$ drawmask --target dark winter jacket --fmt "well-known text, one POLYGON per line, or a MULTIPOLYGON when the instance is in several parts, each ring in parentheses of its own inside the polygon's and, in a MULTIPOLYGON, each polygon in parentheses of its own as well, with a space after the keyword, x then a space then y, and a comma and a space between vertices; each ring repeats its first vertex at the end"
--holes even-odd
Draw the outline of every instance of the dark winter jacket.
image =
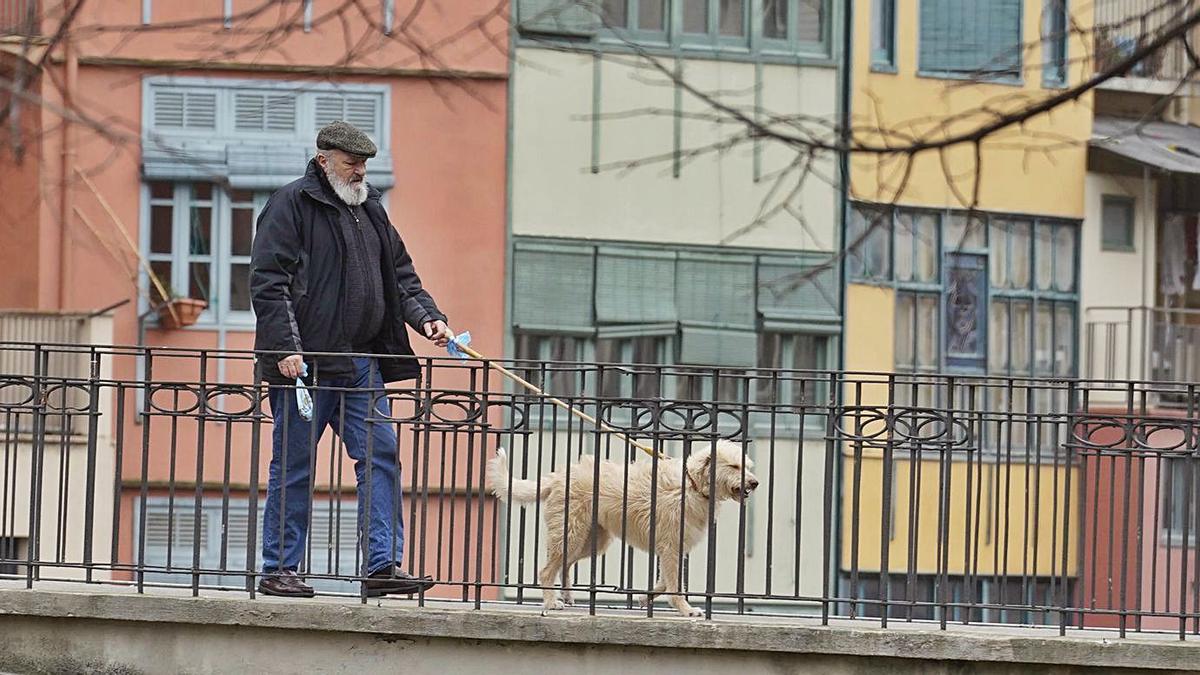
MULTIPOLYGON (((345 333, 341 315, 346 283, 343 261, 346 245, 338 219, 348 207, 337 197, 314 158, 304 176, 272 194, 259 218, 252 248, 250 291, 257 322, 255 350, 284 353, 259 355, 262 379, 270 382, 287 383, 277 366, 280 357, 303 352, 351 352, 351 337, 345 333)), ((385 318, 370 352, 403 357, 379 360, 384 382, 417 378, 420 369, 413 355, 405 323, 420 332, 424 322, 446 319, 420 281, 407 250, 380 203, 380 192, 371 186, 364 208, 381 242, 380 266, 384 281, 385 318)), ((349 356, 306 357, 310 375, 323 379, 353 374, 353 365, 349 356)))

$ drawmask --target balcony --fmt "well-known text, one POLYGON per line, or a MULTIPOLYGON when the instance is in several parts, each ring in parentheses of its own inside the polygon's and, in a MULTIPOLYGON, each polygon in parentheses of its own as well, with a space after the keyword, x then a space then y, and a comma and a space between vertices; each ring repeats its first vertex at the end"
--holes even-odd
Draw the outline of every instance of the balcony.
POLYGON ((1156 403, 1165 406, 1183 406, 1196 401, 1200 379, 1200 309, 1174 309, 1158 307, 1094 307, 1088 309, 1085 319, 1082 375, 1088 379, 1108 381, 1146 380, 1160 384, 1155 389, 1156 403))
MULTIPOLYGON (((1177 25, 1196 5, 1195 0, 1097 0, 1095 4, 1095 22, 1093 66, 1096 73, 1104 72, 1131 55, 1165 30, 1177 25)), ((1138 63, 1124 76, 1108 81, 1102 88, 1121 91, 1131 91, 1165 95, 1171 93, 1181 80, 1187 78, 1190 68, 1183 42, 1176 40, 1158 52, 1138 63)))

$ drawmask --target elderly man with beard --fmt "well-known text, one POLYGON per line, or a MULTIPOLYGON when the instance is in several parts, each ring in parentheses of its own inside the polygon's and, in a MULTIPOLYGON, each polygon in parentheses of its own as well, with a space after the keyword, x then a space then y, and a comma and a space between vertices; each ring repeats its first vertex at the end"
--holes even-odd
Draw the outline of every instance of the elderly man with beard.
POLYGON ((366 163, 378 151, 368 136, 348 123, 336 121, 321 129, 316 138, 317 151, 304 176, 273 193, 259 218, 252 251, 251 296, 257 322, 255 347, 262 379, 273 385, 268 396, 273 419, 273 447, 263 525, 261 594, 310 598, 315 592, 299 575, 310 517, 314 447, 328 425, 340 436, 355 463, 365 591, 368 595, 409 594, 432 587, 431 578, 410 576, 401 566, 404 541, 396 432, 390 423, 367 420, 390 415, 384 384, 419 376, 405 324, 442 347, 452 335, 441 312, 415 272, 411 258, 380 201, 380 192, 365 181, 366 163), (311 421, 300 415, 292 385, 299 376, 314 390, 311 421), (304 353, 332 353, 306 357, 304 353), (383 355, 368 358, 353 354, 383 355))

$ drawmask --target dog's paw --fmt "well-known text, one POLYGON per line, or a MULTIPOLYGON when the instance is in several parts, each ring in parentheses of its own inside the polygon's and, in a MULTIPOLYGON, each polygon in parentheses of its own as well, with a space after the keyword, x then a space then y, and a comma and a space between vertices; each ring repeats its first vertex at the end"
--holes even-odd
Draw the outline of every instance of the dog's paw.
POLYGON ((643 595, 639 597, 638 605, 643 609, 648 608, 652 602, 651 598, 647 595, 643 595))
MULTIPOLYGON (((561 594, 560 605, 566 606, 575 606, 575 601, 570 591, 566 591, 561 594)), ((563 607, 561 606, 558 608, 560 609, 563 607)))
POLYGON ((679 608, 680 615, 687 618, 700 618, 704 616, 704 611, 700 609, 690 606, 679 608))
POLYGON ((564 609, 565 605, 562 599, 557 599, 550 603, 544 604, 542 614, 544 617, 548 612, 555 611, 560 611, 564 609))
POLYGON ((506 461, 507 459, 507 453, 506 449, 502 447, 498 447, 496 451, 496 458, 506 461))

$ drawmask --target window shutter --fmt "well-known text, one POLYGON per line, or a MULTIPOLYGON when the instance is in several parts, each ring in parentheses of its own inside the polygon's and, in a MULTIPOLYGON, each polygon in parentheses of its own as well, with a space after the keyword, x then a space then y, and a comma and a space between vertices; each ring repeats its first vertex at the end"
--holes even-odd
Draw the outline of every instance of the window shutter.
POLYGON ((596 263, 596 318, 598 323, 656 323, 677 321, 675 284, 676 257, 674 252, 668 252, 610 247, 600 247, 596 263))
POLYGON ((988 40, 984 62, 980 65, 984 69, 1002 76, 1020 77, 1023 48, 1021 26, 1021 2, 1017 0, 1001 0, 986 3, 990 11, 987 33, 980 38, 988 40))
POLYGON ((691 323, 698 323, 720 327, 743 328, 753 330, 755 325, 754 257, 744 255, 710 255, 681 252, 677 266, 677 283, 679 320, 691 323))
POLYGON ((518 0, 518 15, 519 29, 524 32, 585 36, 593 34, 601 24, 598 18, 590 8, 588 3, 582 0, 518 0))
POLYGON ((758 311, 763 315, 767 330, 778 330, 790 323, 793 330, 800 324, 816 323, 835 324, 838 320, 837 298, 838 290, 837 265, 832 265, 814 274, 813 269, 829 261, 819 258, 796 256, 769 256, 760 257, 758 272, 758 311))
POLYGON ((237 92, 235 96, 235 128, 239 131, 266 131, 291 133, 295 130, 296 98, 291 94, 272 94, 252 92, 237 92))
POLYGON ((747 368, 755 366, 757 357, 757 333, 753 330, 740 330, 722 329, 684 325, 681 330, 680 345, 680 363, 691 365, 720 366, 747 368))
POLYGON ((921 0, 919 63, 920 71, 968 74, 982 71, 1012 77, 1019 75, 1021 59, 1021 0, 921 0))
POLYGON ((362 130, 378 142, 380 128, 379 119, 380 100, 377 96, 362 95, 358 96, 352 95, 323 94, 316 96, 314 113, 315 131, 334 121, 343 120, 362 130))
POLYGON ((594 326, 592 313, 593 297, 594 255, 591 247, 522 242, 518 242, 514 250, 513 267, 513 325, 522 330, 546 330, 590 333, 594 326))
POLYGON ((373 137, 378 136, 379 128, 376 101, 374 97, 347 97, 346 104, 345 120, 373 137))
POLYGON ((304 174, 308 160, 308 147, 297 144, 246 144, 228 145, 227 152, 228 180, 231 187, 242 189, 276 189, 298 178, 304 174))
MULTIPOLYGON (((168 550, 172 568, 191 568, 194 550, 197 544, 194 531, 194 502, 177 499, 172 510, 166 500, 148 501, 146 505, 145 534, 145 554, 142 563, 146 565, 165 566, 168 561, 168 550)), ((208 525, 202 512, 201 516, 199 544, 201 559, 206 558, 208 543, 208 525)))
POLYGON ((142 145, 142 166, 144 179, 153 180, 182 180, 207 181, 224 177, 227 173, 225 144, 196 140, 183 141, 174 138, 170 143, 147 140, 142 145))
POLYGON ((350 500, 344 501, 339 512, 336 501, 326 500, 313 503, 311 526, 309 532, 309 548, 312 564, 310 571, 320 574, 335 574, 345 576, 356 575, 359 550, 358 539, 356 504, 350 500))
POLYGON ((195 90, 187 90, 175 88, 155 88, 153 96, 153 112, 152 116, 154 127, 164 129, 216 129, 217 101, 217 94, 211 91, 195 90))
POLYGON ((338 95, 318 95, 315 99, 315 131, 336 120, 343 119, 344 115, 344 98, 338 95))

